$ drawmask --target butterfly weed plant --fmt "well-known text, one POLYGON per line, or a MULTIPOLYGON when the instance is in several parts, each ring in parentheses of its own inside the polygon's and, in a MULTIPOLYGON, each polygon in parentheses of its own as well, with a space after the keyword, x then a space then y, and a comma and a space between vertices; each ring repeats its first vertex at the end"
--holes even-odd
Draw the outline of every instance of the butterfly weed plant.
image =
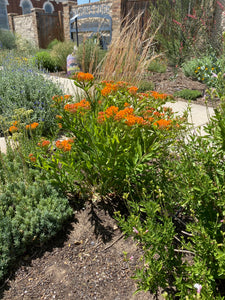
POLYGON ((125 82, 111 82, 105 81, 98 84, 94 84, 94 78, 91 74, 79 72, 75 77, 74 83, 83 90, 86 97, 77 103, 70 95, 62 96, 54 96, 52 102, 56 109, 59 126, 65 137, 51 144, 42 140, 39 145, 33 152, 36 159, 35 164, 53 174, 57 184, 76 190, 91 197, 90 190, 102 196, 113 193, 119 196, 131 189, 139 189, 139 183, 149 174, 151 167, 150 161, 157 159, 169 146, 182 125, 182 118, 174 115, 172 110, 162 106, 169 100, 171 96, 151 91, 147 93, 138 93, 138 88, 125 82))

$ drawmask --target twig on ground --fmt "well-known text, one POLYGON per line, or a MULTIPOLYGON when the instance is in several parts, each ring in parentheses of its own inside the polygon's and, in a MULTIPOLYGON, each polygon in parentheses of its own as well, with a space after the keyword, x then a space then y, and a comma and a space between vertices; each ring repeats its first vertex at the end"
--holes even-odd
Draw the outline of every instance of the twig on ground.
POLYGON ((175 252, 185 253, 195 255, 195 253, 191 251, 185 250, 174 249, 175 252))
POLYGON ((111 247, 124 236, 123 232, 119 237, 108 246, 107 247, 102 250, 105 251, 109 249, 111 247))

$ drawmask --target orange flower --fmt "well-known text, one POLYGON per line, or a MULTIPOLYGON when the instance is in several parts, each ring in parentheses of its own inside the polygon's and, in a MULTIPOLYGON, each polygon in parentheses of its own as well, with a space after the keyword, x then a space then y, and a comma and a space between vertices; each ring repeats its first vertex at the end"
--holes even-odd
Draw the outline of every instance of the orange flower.
POLYGON ((58 149, 62 149, 64 152, 69 151, 70 151, 72 146, 71 143, 75 142, 74 141, 73 139, 64 139, 66 140, 58 141, 60 140, 56 141, 56 146, 58 149))
POLYGON ((116 114, 115 119, 116 120, 121 120, 128 116, 128 115, 133 114, 134 109, 132 108, 126 107, 125 109, 121 110, 116 114))
POLYGON ((29 158, 31 160, 29 161, 36 162, 36 156, 35 158, 34 154, 30 153, 32 154, 29 154, 29 158))
POLYGON ((151 91, 151 96, 156 99, 159 99, 164 100, 168 97, 170 96, 170 95, 163 93, 161 94, 155 91, 151 91))
POLYGON ((102 97, 103 96, 108 96, 111 92, 112 91, 111 87, 107 86, 105 87, 101 90, 102 97))
POLYGON ((56 95, 52 97, 52 100, 57 103, 61 103, 63 100, 63 96, 56 95))
POLYGON ((129 103, 125 102, 124 105, 124 107, 129 107, 131 105, 129 103))
POLYGON ((64 95, 64 99, 68 100, 69 99, 73 97, 70 95, 64 95))
POLYGON ((73 97, 70 95, 66 95, 62 96, 56 95, 52 97, 52 99, 54 102, 59 104, 66 101, 67 100, 71 99, 73 97))
POLYGON ((77 80, 80 81, 84 82, 85 81, 91 81, 95 78, 94 77, 93 75, 89 73, 79 72, 77 75, 77 80))
POLYGON ((138 93, 138 95, 140 99, 147 98, 149 97, 149 93, 138 93))
POLYGON ((148 120, 151 124, 155 119, 153 117, 149 117, 148 120))
POLYGON ((157 126, 161 129, 168 129, 170 126, 172 122, 171 120, 159 119, 161 120, 156 121, 153 125, 157 126))
POLYGON ((145 123, 143 118, 138 116, 133 115, 129 115, 124 119, 126 120, 125 123, 126 124, 129 126, 136 125, 134 124, 144 125, 145 123))
POLYGON ((18 121, 14 121, 13 124, 14 126, 18 125, 18 121))
POLYGON ((39 123, 35 122, 34 123, 27 125, 26 126, 27 131, 28 129, 32 130, 37 129, 35 128, 39 126, 39 123))
POLYGON ((137 87, 133 86, 131 86, 128 90, 129 93, 133 95, 135 95, 137 93, 138 89, 137 87))
POLYGON ((105 112, 99 112, 98 115, 97 121, 98 123, 102 123, 105 122, 106 119, 105 112))
POLYGON ((60 123, 58 123, 58 127, 61 129, 62 128, 62 124, 60 123))
POLYGON ((90 103, 84 99, 82 100, 81 101, 77 103, 73 103, 69 104, 69 103, 64 106, 64 110, 65 110, 71 113, 75 113, 79 110, 81 109, 88 110, 90 109, 90 103))
POLYGON ((10 127, 9 130, 11 133, 14 133, 18 131, 18 127, 17 127, 13 125, 13 126, 10 127))
POLYGON ((115 106, 111 106, 107 108, 105 112, 106 116, 107 117, 109 117, 107 118, 114 116, 112 115, 116 115, 119 109, 119 108, 115 106))
POLYGON ((58 119, 62 119, 62 116, 58 115, 56 115, 57 120, 58 119))
POLYGON ((43 148, 49 146, 50 142, 49 140, 43 140, 42 142, 38 143, 38 146, 43 147, 43 148))

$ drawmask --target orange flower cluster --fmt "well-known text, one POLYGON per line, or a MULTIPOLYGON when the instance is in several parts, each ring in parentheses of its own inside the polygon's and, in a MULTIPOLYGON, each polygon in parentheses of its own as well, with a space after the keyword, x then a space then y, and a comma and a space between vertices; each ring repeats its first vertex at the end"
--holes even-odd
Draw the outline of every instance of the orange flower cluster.
POLYGON ((94 77, 93 75, 89 73, 79 72, 76 76, 76 78, 77 80, 82 82, 87 81, 91 81, 95 78, 94 77))
POLYGON ((164 93, 159 93, 155 91, 151 91, 151 96, 155 99, 159 99, 164 100, 171 95, 164 93))
POLYGON ((39 123, 35 122, 34 123, 26 125, 26 129, 28 130, 32 130, 36 129, 39 125, 39 123))
POLYGON ((57 103, 59 104, 59 103, 67 101, 73 97, 70 95, 58 96, 60 95, 56 95, 52 97, 52 100, 57 103))
POLYGON ((10 126, 9 131, 12 133, 14 133, 18 131, 18 127, 17 127, 13 125, 14 126, 10 126))
POLYGON ((138 93, 138 95, 140 99, 147 98, 149 97, 149 93, 138 93))
POLYGON ((64 152, 69 151, 70 151, 72 146, 71 144, 74 143, 74 139, 67 139, 60 141, 61 140, 56 141, 56 147, 59 149, 63 150, 64 152))
POLYGON ((157 121, 152 125, 158 126, 160 129, 169 129, 169 128, 172 124, 172 120, 161 119, 157 121))
POLYGON ((115 106, 111 106, 107 108, 105 112, 107 118, 111 117, 117 114, 117 113, 119 109, 119 108, 115 106))
POLYGON ((113 92, 113 91, 117 91, 119 87, 117 84, 109 83, 111 82, 107 82, 106 81, 105 86, 101 91, 102 96, 107 96, 113 92))
MULTIPOLYGON (((151 107, 146 107, 145 111, 143 113, 142 111, 142 116, 139 116, 135 115, 134 110, 132 107, 126 107, 120 111, 118 107, 114 106, 111 106, 107 108, 105 112, 99 112, 98 117, 98 123, 104 123, 107 119, 112 118, 112 120, 117 121, 123 121, 126 125, 131 126, 136 125, 134 124, 145 126, 151 126, 153 125, 160 129, 166 129, 166 130, 170 129, 173 123, 173 120, 169 119, 169 116, 165 116, 165 113, 161 113, 155 110, 155 108, 151 107)), ((166 109, 165 111, 171 113, 171 110, 166 109)), ((176 127, 179 128, 179 124, 177 124, 176 127)))
POLYGON ((138 88, 134 86, 132 86, 128 88, 128 92, 133 95, 137 95, 136 94, 138 90, 138 88))
POLYGON ((37 144, 38 146, 44 148, 50 145, 50 141, 48 140, 44 140, 40 142, 37 144))
POLYGON ((34 154, 30 153, 32 154, 29 154, 29 158, 31 162, 36 162, 36 156, 35 158, 34 154))
POLYGON ((112 107, 107 108, 105 112, 99 112, 98 118, 98 122, 101 123, 103 123, 106 119, 111 118, 112 118, 115 120, 120 121, 125 120, 125 124, 129 126, 136 125, 134 124, 145 125, 146 123, 146 121, 141 117, 134 115, 134 109, 132 108, 127 107, 124 109, 119 111, 119 108, 114 106, 110 106, 112 107))
POLYGON ((77 103, 73 103, 67 104, 64 106, 64 110, 65 110, 71 113, 75 113, 80 110, 89 110, 90 108, 90 102, 85 100, 84 98, 82 101, 81 99, 81 101, 77 103))

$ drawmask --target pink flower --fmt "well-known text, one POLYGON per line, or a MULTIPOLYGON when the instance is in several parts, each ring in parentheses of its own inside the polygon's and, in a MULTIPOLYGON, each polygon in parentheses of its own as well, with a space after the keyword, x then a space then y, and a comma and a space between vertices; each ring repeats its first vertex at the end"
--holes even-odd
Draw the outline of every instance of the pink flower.
POLYGON ((212 72, 212 77, 218 78, 218 75, 212 72))
POLYGON ((217 2, 218 6, 223 10, 224 10, 224 6, 218 1, 217 2))
POLYGON ((202 285, 201 285, 197 283, 193 285, 195 286, 194 287, 197 289, 197 293, 200 294, 201 293, 202 285))
POLYGON ((182 26, 182 24, 174 19, 172 21, 176 24, 180 26, 181 28, 182 26))
POLYGON ((137 229, 134 227, 133 228, 133 232, 137 234, 139 233, 137 229))
POLYGON ((128 259, 131 260, 135 259, 134 258, 134 256, 132 256, 128 259))
POLYGON ((219 221, 222 223, 224 223, 224 219, 223 219, 219 221))
POLYGON ((198 18, 194 15, 188 14, 187 16, 193 19, 197 19, 198 18))

